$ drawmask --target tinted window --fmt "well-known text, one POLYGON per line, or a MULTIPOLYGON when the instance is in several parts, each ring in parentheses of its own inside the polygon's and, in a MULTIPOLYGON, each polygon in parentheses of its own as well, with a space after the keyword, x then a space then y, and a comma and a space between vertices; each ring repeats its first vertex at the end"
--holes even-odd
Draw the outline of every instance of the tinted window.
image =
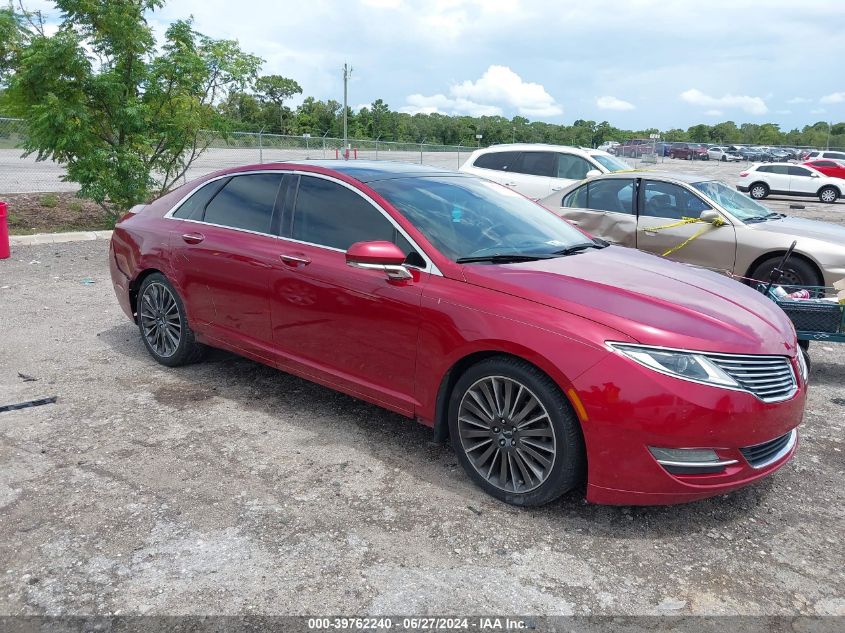
POLYGON ((184 219, 201 219, 206 205, 222 186, 227 182, 226 178, 204 185, 182 204, 171 216, 184 219))
POLYGON ((788 169, 788 174, 792 176, 810 176, 813 172, 805 168, 794 166, 790 166, 785 168, 788 169))
POLYGON ((645 181, 643 196, 643 208, 642 215, 675 219, 681 219, 685 217, 698 217, 702 211, 711 208, 697 196, 681 186, 670 183, 654 181, 645 181))
POLYGON ((206 207, 203 221, 215 224, 265 233, 270 233, 273 212, 282 177, 282 174, 255 174, 233 177, 211 201, 206 207))
POLYGON ((766 173, 774 173, 773 167, 771 166, 761 166, 756 169, 756 171, 766 173))
POLYGON ((557 177, 567 179, 580 180, 586 178, 586 173, 595 167, 581 157, 568 154, 558 154, 557 171, 557 177))
POLYGON ((767 171, 775 174, 786 175, 790 173, 788 167, 784 165, 771 165, 767 171))
POLYGON ((813 166, 822 167, 836 167, 838 163, 836 163, 831 160, 820 160, 822 161, 817 161, 813 163, 813 166))
POLYGON ((555 154, 551 152, 523 152, 510 171, 532 175, 550 177, 554 175, 555 169, 555 154))
POLYGON ((837 152, 825 152, 821 155, 826 158, 839 159, 845 159, 845 153, 837 152))
POLYGON ((588 208, 588 197, 589 185, 584 185, 570 192, 562 199, 561 204, 562 207, 576 208, 588 208))
POLYGON ((478 157, 474 163, 475 167, 505 171, 510 170, 519 154, 518 152, 489 152, 478 157))
POLYGON ((632 214, 634 211, 633 206, 634 179, 608 179, 595 181, 581 188, 584 193, 580 195, 578 202, 582 202, 585 208, 611 212, 632 214))
POLYGON ((382 240, 397 243, 404 249, 410 250, 410 245, 403 239, 399 244, 396 229, 381 212, 361 196, 349 189, 332 181, 314 177, 302 176, 296 198, 291 238, 305 242, 345 250, 354 243, 361 241, 373 241, 382 240))

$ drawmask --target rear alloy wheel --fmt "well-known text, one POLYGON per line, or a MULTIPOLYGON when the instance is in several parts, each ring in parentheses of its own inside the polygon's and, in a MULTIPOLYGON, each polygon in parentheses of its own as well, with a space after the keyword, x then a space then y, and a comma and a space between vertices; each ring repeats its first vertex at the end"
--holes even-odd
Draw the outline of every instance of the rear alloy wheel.
POLYGON ((750 187, 749 192, 751 197, 755 199, 763 199, 767 197, 769 193, 769 189, 767 185, 763 183, 755 183, 750 187))
POLYGON ((835 203, 840 196, 839 191, 835 187, 831 186, 825 186, 818 192, 818 196, 821 202, 826 203, 835 203))
POLYGON ((173 367, 194 362, 202 356, 204 347, 196 342, 193 333, 188 325, 183 302, 167 279, 161 273, 154 273, 144 279, 138 294, 137 305, 137 320, 143 341, 148 351, 155 360, 164 365, 173 367))
POLYGON ((511 504, 523 506, 534 506, 548 503, 579 484, 583 477, 584 451, 580 427, 558 387, 544 374, 528 363, 508 357, 495 357, 478 363, 463 374, 456 384, 450 397, 449 422, 453 447, 464 469, 477 484, 494 497, 511 504))

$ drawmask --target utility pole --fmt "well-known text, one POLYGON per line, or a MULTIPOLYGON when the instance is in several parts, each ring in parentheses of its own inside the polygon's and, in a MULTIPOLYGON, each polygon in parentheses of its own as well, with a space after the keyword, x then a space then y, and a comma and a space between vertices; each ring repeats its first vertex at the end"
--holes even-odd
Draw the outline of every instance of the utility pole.
POLYGON ((347 65, 349 64, 344 63, 343 70, 344 89, 343 100, 343 152, 344 158, 348 158, 348 128, 347 113, 348 109, 347 105, 348 95, 348 79, 353 69, 347 65))

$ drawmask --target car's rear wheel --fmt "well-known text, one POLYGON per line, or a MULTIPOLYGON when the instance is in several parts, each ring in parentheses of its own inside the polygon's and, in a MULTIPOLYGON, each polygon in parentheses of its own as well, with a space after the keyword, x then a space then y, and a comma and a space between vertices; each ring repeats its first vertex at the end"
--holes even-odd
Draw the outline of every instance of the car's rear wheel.
POLYGON ((726 155, 723 154, 721 157, 721 162, 727 162, 727 159, 726 155))
MULTIPOLYGON (((776 283, 788 292, 792 292, 804 286, 822 286, 823 282, 814 266, 804 259, 794 256, 788 260, 783 269, 783 274, 776 283)), ((749 275, 752 279, 764 282, 768 281, 772 271, 780 262, 782 256, 775 256, 762 261, 749 275)))
POLYGON ((769 193, 769 187, 764 183, 754 183, 749 189, 750 196, 755 199, 763 199, 767 197, 769 193))
POLYGON ((161 273, 154 273, 145 278, 138 292, 137 307, 137 320, 142 339, 148 351, 157 362, 172 367, 192 363, 200 359, 205 347, 196 342, 193 331, 189 327, 183 302, 169 281, 161 273))
POLYGON ((452 443, 459 460, 470 478, 491 495, 505 502, 522 506, 534 506, 548 503, 579 484, 583 478, 585 460, 583 440, 580 427, 563 394, 554 382, 535 367, 523 361, 508 357, 492 357, 473 366, 460 377, 451 394, 449 406, 449 424, 452 443))
POLYGON ((821 202, 826 203, 835 203, 838 199, 840 195, 838 190, 832 186, 826 186, 819 190, 818 195, 821 202))

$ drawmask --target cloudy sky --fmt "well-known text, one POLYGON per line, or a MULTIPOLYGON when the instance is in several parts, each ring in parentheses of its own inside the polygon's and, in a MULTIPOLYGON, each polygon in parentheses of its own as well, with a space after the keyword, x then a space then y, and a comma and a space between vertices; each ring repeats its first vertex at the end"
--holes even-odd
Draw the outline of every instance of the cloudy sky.
MULTIPOLYGON (((700 122, 777 122, 787 129, 821 120, 845 121, 845 0, 545 0, 245 0, 172 0, 149 18, 160 33, 171 20, 194 15, 196 28, 213 37, 238 39, 243 48, 267 60, 262 72, 292 77, 302 85, 305 95, 342 100, 342 64, 347 61, 354 69, 349 91, 350 106, 357 107, 382 97, 392 108, 408 112, 441 112, 447 114, 524 116, 530 119, 567 123, 579 118, 608 121, 623 128, 684 127, 700 122)), ((50 6, 38 0, 28 6, 50 6)))

